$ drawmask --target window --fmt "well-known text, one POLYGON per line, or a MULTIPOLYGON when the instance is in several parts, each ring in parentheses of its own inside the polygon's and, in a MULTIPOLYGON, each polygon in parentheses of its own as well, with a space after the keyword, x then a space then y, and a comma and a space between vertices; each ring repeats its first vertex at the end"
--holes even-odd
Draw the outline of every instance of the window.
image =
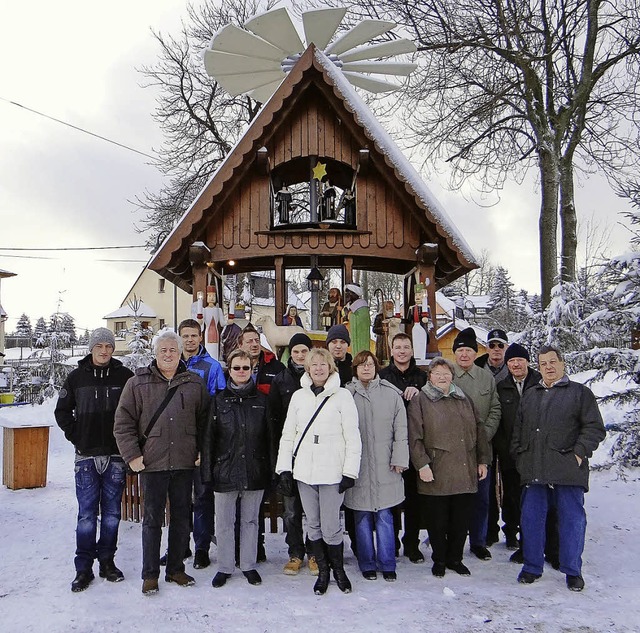
POLYGON ((120 335, 123 330, 126 330, 126 321, 118 321, 120 322, 115 322, 114 327, 115 333, 116 335, 120 335))
POLYGON ((161 277, 158 281, 158 292, 160 293, 164 293, 165 291, 165 284, 166 280, 162 278, 161 277))

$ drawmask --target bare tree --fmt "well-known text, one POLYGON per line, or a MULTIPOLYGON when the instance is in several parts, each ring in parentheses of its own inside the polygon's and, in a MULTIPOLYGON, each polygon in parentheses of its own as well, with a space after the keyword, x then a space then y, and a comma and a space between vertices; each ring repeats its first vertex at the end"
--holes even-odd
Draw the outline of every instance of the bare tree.
POLYGON ((160 47, 159 57, 155 65, 140 68, 147 85, 159 89, 158 105, 154 115, 166 138, 159 151, 156 165, 167 178, 167 184, 158 192, 146 191, 136 198, 136 203, 144 215, 138 228, 139 232, 148 232, 147 245, 155 250, 212 175, 259 109, 259 104, 246 96, 231 97, 206 73, 201 55, 214 33, 226 24, 240 25, 257 13, 272 7, 274 0, 206 0, 203 4, 187 6, 187 17, 178 36, 168 36, 158 32, 153 33, 160 47))
MULTIPOLYGON (((486 191, 502 187, 508 174, 520 181, 531 168, 537 167, 541 193, 539 222, 540 268, 543 306, 547 304, 558 272, 557 228, 559 215, 562 232, 561 249, 561 279, 575 279, 577 239, 574 179, 576 169, 600 168, 614 180, 637 161, 640 131, 635 114, 638 109, 638 64, 640 56, 640 5, 637 0, 355 0, 349 9, 353 22, 368 17, 393 19, 417 41, 419 68, 397 103, 407 110, 412 141, 428 147, 427 161, 436 166, 444 159, 453 166, 452 186, 459 186, 468 178, 476 179, 486 191)), ((335 0, 315 0, 329 5, 335 0)))

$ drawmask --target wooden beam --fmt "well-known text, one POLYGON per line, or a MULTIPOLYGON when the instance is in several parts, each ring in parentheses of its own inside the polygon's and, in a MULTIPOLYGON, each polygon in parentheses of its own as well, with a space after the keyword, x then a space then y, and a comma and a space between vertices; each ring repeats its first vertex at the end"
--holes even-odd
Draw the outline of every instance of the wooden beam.
POLYGON ((284 263, 284 257, 280 256, 276 256, 274 259, 275 273, 275 321, 277 325, 281 324, 283 319, 285 308, 286 310, 285 303, 286 300, 285 295, 286 281, 284 263))

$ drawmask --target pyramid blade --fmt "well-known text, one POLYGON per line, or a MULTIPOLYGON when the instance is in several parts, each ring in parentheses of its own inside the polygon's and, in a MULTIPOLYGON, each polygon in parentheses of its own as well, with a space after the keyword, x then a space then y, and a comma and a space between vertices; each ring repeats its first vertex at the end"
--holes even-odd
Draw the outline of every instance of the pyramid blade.
POLYGON ((354 72, 380 74, 407 76, 416 69, 418 65, 414 63, 406 63, 379 61, 370 61, 368 62, 351 62, 343 64, 342 68, 343 72, 354 72))
POLYGON ((256 35, 275 46, 284 51, 289 55, 304 51, 304 46, 287 10, 284 7, 255 16, 244 23, 244 27, 256 35))
POLYGON ((374 20, 364 20, 351 29, 325 49, 325 54, 334 54, 339 55, 374 38, 387 32, 395 27, 396 23, 388 21, 374 20))
POLYGON ((249 93, 249 96, 256 101, 263 104, 267 102, 280 85, 282 81, 275 81, 254 90, 249 93))
POLYGON ((305 12, 302 17, 307 47, 313 42, 317 48, 324 50, 346 13, 346 8, 333 8, 331 9, 323 9, 305 12))
POLYGON ((249 56, 253 56, 276 61, 280 61, 289 54, 285 51, 272 45, 261 38, 251 33, 233 25, 227 25, 216 33, 212 39, 210 46, 211 50, 249 56))
POLYGON ((402 87, 388 82, 349 72, 344 72, 344 75, 352 85, 366 90, 373 93, 380 93, 393 91, 401 88, 402 87))
POLYGON ((276 72, 272 71, 258 72, 250 74, 223 76, 217 78, 218 84, 224 88, 231 96, 236 96, 240 94, 249 92, 255 89, 277 81, 281 81, 286 75, 281 71, 276 72))
POLYGON ((229 75, 251 73, 263 71, 277 71, 281 70, 280 62, 253 57, 216 51, 206 50, 204 56, 204 60, 205 68, 209 76, 216 78, 229 75))
POLYGON ((411 41, 403 38, 397 40, 371 45, 367 45, 354 49, 339 56, 343 62, 350 62, 371 59, 383 58, 398 55, 417 52, 417 46, 411 41))

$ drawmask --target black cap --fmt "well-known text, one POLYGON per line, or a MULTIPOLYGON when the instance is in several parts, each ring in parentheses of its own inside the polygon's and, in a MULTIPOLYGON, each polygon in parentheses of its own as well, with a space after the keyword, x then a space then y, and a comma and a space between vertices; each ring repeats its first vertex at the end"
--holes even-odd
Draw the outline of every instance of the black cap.
POLYGON ((515 358, 521 358, 530 361, 530 357, 529 353, 526 348, 516 343, 512 343, 507 349, 505 353, 504 360, 505 364, 509 360, 515 358))
POLYGON ((478 347, 476 338, 476 334, 473 328, 469 327, 460 332, 456 337, 453 344, 452 348, 454 353, 459 347, 467 347, 472 349, 477 352, 478 351, 478 347))
POLYGON ((501 329, 494 329, 489 332, 487 339, 487 342, 496 341, 502 342, 508 345, 509 343, 507 335, 505 331, 501 329))
POLYGON ((313 344, 310 338, 305 333, 298 332, 292 336, 289 342, 289 353, 296 345, 305 345, 309 349, 311 349, 313 344))

